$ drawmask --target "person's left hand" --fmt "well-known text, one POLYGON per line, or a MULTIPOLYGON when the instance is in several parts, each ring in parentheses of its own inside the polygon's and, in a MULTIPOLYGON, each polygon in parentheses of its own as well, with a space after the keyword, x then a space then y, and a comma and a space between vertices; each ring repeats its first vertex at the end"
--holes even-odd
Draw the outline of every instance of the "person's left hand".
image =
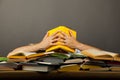
POLYGON ((61 42, 63 43, 60 45, 65 45, 71 47, 72 48, 76 48, 76 46, 77 46, 79 42, 76 40, 71 31, 69 31, 69 35, 63 32, 60 33, 63 35, 59 36, 61 38, 60 41, 61 42))

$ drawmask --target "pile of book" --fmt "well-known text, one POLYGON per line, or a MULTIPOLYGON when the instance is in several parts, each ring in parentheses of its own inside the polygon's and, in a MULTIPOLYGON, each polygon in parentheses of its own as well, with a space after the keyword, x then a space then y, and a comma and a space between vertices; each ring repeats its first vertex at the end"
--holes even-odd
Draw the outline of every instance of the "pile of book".
POLYGON ((15 62, 8 62, 8 58, 6 57, 0 57, 0 71, 7 71, 20 70, 22 69, 21 65, 15 62))
POLYGON ((87 49, 89 50, 84 50, 80 52, 72 53, 65 53, 52 51, 48 52, 34 53, 36 52, 19 52, 15 55, 13 55, 8 58, 4 57, 0 57, 0 70, 25 70, 32 71, 49 72, 55 70, 59 71, 60 72, 80 71, 120 71, 120 54, 106 51, 99 50, 93 49, 87 49))
MULTIPOLYGON (((4 67, 3 66, 11 69, 12 70, 24 70, 33 71, 48 72, 56 70, 60 72, 79 71, 120 71, 120 54, 107 51, 94 49, 90 49, 81 51, 76 51, 76 49, 70 48, 71 47, 61 45, 61 44, 58 40, 58 45, 49 47, 45 52, 28 52, 20 51, 16 53, 15 54, 8 57, 5 61, 6 62, 2 61, 1 60, 0 67, 4 67), (10 65, 12 66, 9 66, 10 65)), ((73 37, 76 38, 76 31, 73 30, 68 28, 65 26, 58 26, 58 27, 48 31, 49 32, 49 36, 56 32, 56 31, 60 30, 64 32, 65 33, 70 36, 69 32, 70 30, 73 34, 73 37)))
POLYGON ((116 53, 108 51, 93 49, 87 49, 89 50, 84 50, 80 52, 85 55, 89 58, 90 61, 81 65, 81 70, 83 66, 83 71, 84 69, 85 71, 87 66, 87 70, 92 71, 120 71, 120 54, 118 53, 116 53))
POLYGON ((22 65, 22 70, 36 71, 45 72, 49 72, 53 70, 57 70, 61 68, 60 67, 64 65, 64 66, 66 65, 77 64, 81 64, 86 61, 87 61, 87 60, 86 56, 85 56, 81 54, 66 53, 56 52, 50 51, 52 52, 47 52, 37 53, 33 52, 35 53, 31 53, 31 54, 27 52, 26 54, 26 52, 22 52, 18 53, 15 55, 10 56, 8 60, 6 61, 8 62, 12 62, 22 65), (30 55, 24 56, 27 54, 28 54, 30 55))

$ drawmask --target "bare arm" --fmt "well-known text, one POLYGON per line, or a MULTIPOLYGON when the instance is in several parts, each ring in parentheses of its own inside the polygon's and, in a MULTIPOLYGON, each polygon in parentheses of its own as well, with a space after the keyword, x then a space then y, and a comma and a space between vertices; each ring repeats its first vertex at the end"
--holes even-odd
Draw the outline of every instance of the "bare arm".
POLYGON ((19 47, 15 49, 9 53, 8 53, 7 57, 11 56, 9 55, 13 55, 17 52, 22 51, 28 52, 32 52, 40 50, 43 50, 44 48, 44 50, 49 47, 57 44, 55 43, 58 39, 58 33, 57 35, 58 32, 57 32, 52 35, 50 37, 48 33, 47 33, 41 42, 31 45, 19 47))
POLYGON ((65 32, 61 32, 62 34, 61 38, 62 38, 61 42, 63 42, 63 45, 70 46, 68 47, 75 48, 80 50, 93 49, 98 49, 98 48, 85 44, 78 41, 74 38, 72 33, 69 31, 70 36, 64 33, 65 32))

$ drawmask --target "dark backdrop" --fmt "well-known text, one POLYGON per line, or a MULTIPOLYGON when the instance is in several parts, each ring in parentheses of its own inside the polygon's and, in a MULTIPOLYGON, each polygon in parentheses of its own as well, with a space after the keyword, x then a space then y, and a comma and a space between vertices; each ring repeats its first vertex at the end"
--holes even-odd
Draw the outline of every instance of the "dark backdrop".
POLYGON ((77 39, 82 42, 102 49, 120 53, 120 37, 119 33, 120 27, 120 0, 0 0, 0 54, 1 56, 5 56, 12 50, 17 47, 29 44, 29 43, 33 43, 41 41, 43 37, 48 30, 60 25, 65 25, 77 31, 77 39))

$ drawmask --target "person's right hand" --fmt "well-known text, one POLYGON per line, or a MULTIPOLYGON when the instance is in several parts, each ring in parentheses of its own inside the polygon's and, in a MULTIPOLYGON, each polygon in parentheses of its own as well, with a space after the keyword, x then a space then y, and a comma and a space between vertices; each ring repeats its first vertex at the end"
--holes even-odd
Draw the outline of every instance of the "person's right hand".
POLYGON ((59 31, 56 32, 50 36, 49 37, 49 33, 47 32, 42 41, 39 43, 37 43, 41 45, 39 46, 42 46, 43 49, 46 49, 51 46, 56 45, 56 43, 59 39, 59 33, 58 35, 59 31))

